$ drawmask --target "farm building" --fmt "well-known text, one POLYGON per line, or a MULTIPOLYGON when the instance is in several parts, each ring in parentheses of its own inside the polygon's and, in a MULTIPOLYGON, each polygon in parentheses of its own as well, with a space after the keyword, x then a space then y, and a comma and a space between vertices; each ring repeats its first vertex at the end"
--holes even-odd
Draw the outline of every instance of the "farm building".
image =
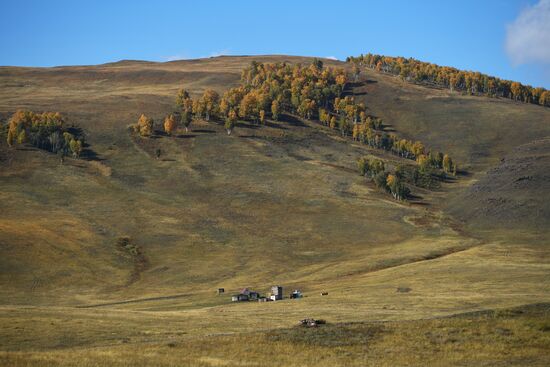
POLYGON ((242 288, 244 289, 241 289, 240 293, 232 296, 232 300, 233 302, 244 301, 248 301, 257 300, 260 298, 260 294, 258 292, 252 291, 247 288, 242 288))
POLYGON ((248 301, 250 300, 248 295, 241 294, 237 294, 232 296, 232 302, 237 302, 248 301))
POLYGON ((218 288, 217 290, 217 294, 220 295, 225 293, 225 289, 223 288, 218 288))
POLYGON ((282 300, 283 298, 283 290, 282 286, 281 286, 276 285, 271 287, 271 296, 270 298, 275 301, 278 300, 282 300))
POLYGON ((249 288, 245 288, 241 290, 240 294, 249 296, 249 300, 256 300, 260 297, 259 293, 248 289, 249 288))

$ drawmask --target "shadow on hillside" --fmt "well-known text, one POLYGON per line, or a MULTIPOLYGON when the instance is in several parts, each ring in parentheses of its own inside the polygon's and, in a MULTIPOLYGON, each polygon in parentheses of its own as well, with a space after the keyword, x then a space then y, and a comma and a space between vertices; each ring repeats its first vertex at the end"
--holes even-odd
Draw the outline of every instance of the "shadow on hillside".
POLYGON ((419 195, 410 193, 407 197, 407 199, 411 202, 419 201, 423 200, 423 197, 419 195))
POLYGON ((267 121, 266 120, 265 125, 272 128, 284 130, 288 130, 287 128, 277 123, 267 121))
POLYGON ((396 132, 396 129, 390 124, 386 124, 388 123, 384 122, 382 131, 385 132, 396 132))
POLYGON ((359 81, 357 82, 350 82, 346 83, 346 87, 345 90, 349 90, 355 88, 361 87, 365 85, 365 82, 363 81, 359 81))
POLYGON ((20 146, 15 148, 17 149, 15 150, 22 151, 40 151, 40 149, 35 147, 25 146, 20 146))
POLYGON ((216 131, 215 130, 205 129, 194 129, 193 132, 200 133, 216 133, 216 131))
POLYGON ((471 172, 464 170, 458 170, 457 169, 456 176, 467 177, 471 177, 473 174, 471 172))
POLYGON ((248 129, 251 129, 255 130, 260 128, 262 126, 258 125, 254 125, 248 124, 241 122, 237 122, 236 125, 236 127, 248 129))
POLYGON ((105 159, 100 157, 95 151, 89 148, 85 148, 81 153, 80 158, 84 160, 91 161, 105 161, 105 159))
POLYGON ((308 127, 302 121, 295 117, 291 115, 284 114, 283 117, 285 118, 281 120, 285 122, 286 122, 293 126, 300 127, 308 127))
POLYGON ((196 134, 191 134, 188 133, 184 134, 180 134, 175 137, 179 139, 184 139, 193 138, 197 136, 196 134))

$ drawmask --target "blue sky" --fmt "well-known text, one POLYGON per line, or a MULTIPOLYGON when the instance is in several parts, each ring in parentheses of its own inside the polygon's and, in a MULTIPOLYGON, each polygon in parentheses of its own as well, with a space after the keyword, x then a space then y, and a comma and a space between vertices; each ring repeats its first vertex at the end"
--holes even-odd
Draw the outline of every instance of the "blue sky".
POLYGON ((545 11, 550 9, 550 0, 506 0, 372 1, 187 1, 51 1, 0 0, 0 65, 41 66, 95 64, 125 59, 164 61, 181 58, 195 58, 226 54, 286 54, 344 58, 349 55, 371 52, 395 56, 413 57, 443 65, 478 71, 550 89, 550 56, 539 50, 550 47, 539 44, 549 39, 545 11), (530 29, 538 21, 541 29, 530 29))

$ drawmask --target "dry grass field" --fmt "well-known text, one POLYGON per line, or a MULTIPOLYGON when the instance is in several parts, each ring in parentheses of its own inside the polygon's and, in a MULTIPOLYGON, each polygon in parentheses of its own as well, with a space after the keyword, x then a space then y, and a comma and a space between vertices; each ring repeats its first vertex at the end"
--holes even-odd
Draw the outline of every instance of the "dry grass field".
MULTIPOLYGON (((55 155, 29 148, 12 148, 0 143, 0 364, 17 366, 264 365, 269 358, 272 365, 371 365, 382 366, 427 365, 548 365, 550 350, 548 329, 550 293, 549 219, 545 206, 550 194, 543 182, 548 166, 546 143, 531 143, 550 134, 550 110, 538 106, 470 96, 408 84, 390 76, 368 71, 353 90, 375 115, 380 116, 401 135, 451 153, 465 172, 434 191, 415 189, 418 200, 398 203, 356 174, 355 162, 360 156, 375 155, 395 164, 401 159, 354 143, 315 123, 291 118, 261 127, 242 122, 229 137, 219 122, 194 121, 189 132, 146 139, 132 137, 127 128, 144 112, 159 121, 172 110, 176 91, 183 86, 196 95, 211 87, 220 92, 238 83, 240 72, 251 60, 309 62, 308 58, 284 56, 259 57, 224 57, 163 63, 124 61, 105 65, 50 68, 0 67, 0 117, 3 121, 18 108, 60 111, 85 130, 93 155, 86 159, 67 159, 63 165, 55 155), (303 299, 264 303, 230 303, 230 295, 245 286, 266 293, 271 285, 282 284, 286 294, 296 287, 304 292, 303 299), (143 251, 139 260, 119 250, 116 240, 126 236, 143 251), (313 330, 294 327, 299 320, 307 317, 324 318, 329 324, 313 330), (513 205, 501 205, 495 210, 480 210, 480 202, 492 209, 492 197, 514 198, 513 205), (512 183, 522 176, 535 177, 521 188, 512 183), (529 219, 512 226, 514 214, 529 219), (219 286, 226 289, 225 296, 214 293, 219 286), (153 154, 161 148, 160 160, 153 154)), ((324 60, 327 65, 348 67, 341 62, 324 60)))

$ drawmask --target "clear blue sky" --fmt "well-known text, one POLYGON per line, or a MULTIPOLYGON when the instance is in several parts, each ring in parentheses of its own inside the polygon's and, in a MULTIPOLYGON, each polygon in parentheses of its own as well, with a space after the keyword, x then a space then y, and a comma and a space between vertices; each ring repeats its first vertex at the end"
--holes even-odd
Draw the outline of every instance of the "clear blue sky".
POLYGON ((327 56, 343 59, 347 56, 370 52, 394 56, 414 57, 423 60, 470 70, 475 70, 524 83, 550 88, 550 74, 547 62, 522 60, 523 64, 515 65, 506 49, 507 27, 526 9, 546 0, 498 0, 380 1, 162 1, 54 1, 0 0, 0 65, 41 66, 95 64, 125 59, 164 61, 179 58, 195 58, 223 54, 281 54, 327 56))

